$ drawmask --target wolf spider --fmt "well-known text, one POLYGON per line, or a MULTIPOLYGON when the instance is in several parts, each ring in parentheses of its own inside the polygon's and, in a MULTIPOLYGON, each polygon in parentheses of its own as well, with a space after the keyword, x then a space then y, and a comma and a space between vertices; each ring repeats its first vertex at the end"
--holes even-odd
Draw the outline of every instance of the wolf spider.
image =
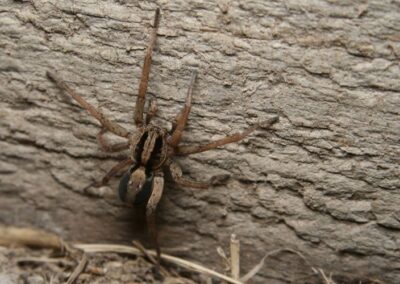
POLYGON ((160 259, 160 253, 155 226, 155 211, 163 192, 164 184, 164 172, 168 172, 175 184, 195 188, 205 188, 224 182, 224 178, 213 178, 207 182, 198 182, 183 178, 180 166, 171 159, 175 156, 182 156, 207 151, 229 143, 240 141, 261 126, 268 128, 278 120, 276 117, 249 128, 241 133, 237 133, 209 143, 200 145, 180 145, 182 134, 188 119, 191 108, 193 87, 197 73, 193 72, 186 97, 185 104, 182 110, 176 117, 172 125, 172 129, 168 130, 153 124, 152 120, 156 114, 157 108, 155 99, 151 99, 145 118, 144 113, 145 97, 147 90, 153 50, 156 42, 157 31, 160 20, 160 12, 157 8, 155 15, 150 41, 146 52, 134 114, 134 120, 136 127, 136 131, 130 132, 122 126, 111 120, 74 91, 56 74, 48 71, 47 76, 61 89, 70 95, 80 106, 88 111, 90 115, 97 119, 102 126, 102 130, 97 134, 97 139, 102 149, 107 152, 116 152, 129 149, 129 157, 115 165, 100 181, 90 184, 97 187, 106 185, 112 177, 125 170, 125 172, 120 181, 118 192, 121 200, 130 203, 147 202, 146 211, 146 218, 149 233, 156 247, 158 259, 160 259), (109 145, 103 136, 107 131, 127 139, 126 142, 109 145))

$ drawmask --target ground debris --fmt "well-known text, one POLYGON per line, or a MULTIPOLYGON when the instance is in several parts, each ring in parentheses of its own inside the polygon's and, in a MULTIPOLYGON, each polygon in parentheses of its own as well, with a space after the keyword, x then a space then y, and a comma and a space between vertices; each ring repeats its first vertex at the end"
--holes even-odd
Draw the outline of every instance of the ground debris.
MULTIPOLYGON (((72 273, 79 262, 70 258, 65 256, 55 255, 54 251, 45 249, 34 249, 23 247, 16 247, 12 248, 0 247, 0 283, 5 284, 13 283, 24 284, 42 284, 53 283, 51 284, 65 283, 72 273)), ((111 253, 103 254, 87 254, 88 263, 84 271, 80 274, 75 283, 79 284, 88 283, 100 284, 103 283, 125 283, 129 284, 140 283, 180 283, 184 284, 203 283, 202 279, 197 279, 196 275, 190 275, 196 282, 179 275, 179 273, 175 271, 176 276, 166 277, 162 278, 157 272, 153 264, 140 256, 128 256, 111 253)))

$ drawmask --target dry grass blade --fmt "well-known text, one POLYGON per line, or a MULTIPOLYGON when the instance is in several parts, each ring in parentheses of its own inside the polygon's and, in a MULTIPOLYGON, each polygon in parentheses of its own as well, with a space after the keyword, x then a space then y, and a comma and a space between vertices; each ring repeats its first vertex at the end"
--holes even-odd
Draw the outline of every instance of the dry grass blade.
POLYGON ((56 277, 55 275, 51 275, 49 280, 46 280, 46 283, 51 284, 55 283, 56 277))
POLYGON ((137 241, 132 241, 132 243, 135 247, 139 249, 141 253, 151 261, 154 265, 158 266, 158 267, 162 275, 166 277, 171 277, 171 273, 168 272, 165 268, 161 266, 155 258, 150 254, 148 252, 143 246, 142 244, 137 241))
POLYGON ((264 265, 266 259, 274 255, 276 255, 283 252, 289 252, 297 255, 302 259, 315 271, 303 254, 295 250, 289 249, 285 248, 287 249, 278 249, 270 252, 265 255, 258 264, 251 269, 247 274, 240 279, 242 282, 246 282, 256 275, 261 269, 264 265))
MULTIPOLYGON (((201 273, 223 280, 227 281, 229 283, 238 284, 242 284, 242 282, 207 268, 201 265, 172 256, 166 254, 162 254, 161 257, 164 260, 187 269, 193 271, 201 273)), ((76 244, 75 247, 84 251, 88 253, 96 253, 109 252, 130 254, 137 255, 143 255, 139 249, 127 246, 120 245, 98 244, 76 244)), ((153 256, 156 256, 156 252, 147 250, 147 253, 153 256)))
POLYGON ((240 243, 235 234, 231 235, 230 245, 230 249, 231 269, 231 277, 238 280, 240 277, 240 243))
POLYGON ((69 261, 63 258, 57 258, 37 257, 22 257, 24 258, 19 258, 15 261, 19 264, 26 263, 52 263, 60 265, 69 267, 74 266, 74 262, 73 261, 69 261))
POLYGON ((65 284, 71 284, 75 283, 75 282, 78 278, 80 274, 84 271, 86 266, 88 262, 88 261, 87 257, 85 253, 83 253, 82 257, 78 265, 70 276, 68 280, 67 280, 65 284))
POLYGON ((39 230, 26 228, 6 227, 0 226, 0 245, 6 245, 4 246, 15 245, 19 245, 35 247, 46 248, 51 248, 55 249, 62 250, 63 246, 62 240, 56 235, 39 230))
POLYGON ((325 284, 336 284, 332 279, 330 275, 329 279, 325 274, 325 273, 322 269, 318 269, 318 271, 324 281, 325 284))
POLYGON ((218 255, 220 256, 224 266, 224 271, 230 271, 231 269, 230 265, 230 261, 226 255, 223 249, 221 248, 223 247, 217 247, 216 252, 217 250, 218 255))

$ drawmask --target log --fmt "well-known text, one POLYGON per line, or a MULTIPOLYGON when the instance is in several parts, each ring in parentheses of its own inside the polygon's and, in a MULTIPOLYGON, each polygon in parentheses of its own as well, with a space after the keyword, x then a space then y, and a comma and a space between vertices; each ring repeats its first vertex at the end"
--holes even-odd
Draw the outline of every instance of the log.
MULTIPOLYGON (((189 123, 183 138, 185 144, 204 143, 241 130, 273 115, 279 115, 280 121, 270 130, 260 130, 241 142, 215 150, 177 159, 187 177, 201 181, 219 174, 232 175, 227 184, 205 190, 179 187, 169 181, 157 211, 157 220, 161 246, 165 249, 181 249, 180 255, 222 270, 216 247, 223 246, 227 252, 229 237, 233 232, 241 242, 241 276, 256 265, 268 251, 285 248, 301 252, 312 266, 321 269, 340 283, 378 282, 400 283, 400 208, 400 69, 399 3, 395 1, 262 1, 137 1, 19 1, 3 0, 0 7, 0 224, 38 227, 55 233, 71 241, 129 244, 133 238, 149 243, 143 220, 143 209, 124 206, 117 197, 118 178, 94 193, 95 197, 83 194, 83 188, 101 177, 128 153, 110 154, 102 152, 96 140, 100 125, 46 77, 46 71, 54 70, 76 91, 114 120, 133 132, 134 128, 133 113, 145 51, 149 38, 154 10, 160 6, 161 20, 150 77, 148 97, 156 97, 159 110, 157 124, 168 128, 183 105, 192 70, 198 71, 189 123)), ((254 281, 260 283, 319 283, 319 278, 305 261, 294 254, 284 254, 270 259, 254 281)), ((109 141, 121 141, 108 134, 109 141)))

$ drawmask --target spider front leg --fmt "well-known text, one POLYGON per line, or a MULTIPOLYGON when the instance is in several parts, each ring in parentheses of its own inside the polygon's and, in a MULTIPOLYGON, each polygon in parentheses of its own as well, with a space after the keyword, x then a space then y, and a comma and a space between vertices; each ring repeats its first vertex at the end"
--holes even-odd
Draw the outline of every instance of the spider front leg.
POLYGON ((270 119, 249 128, 242 132, 227 136, 221 139, 211 142, 207 144, 200 145, 186 146, 178 146, 175 150, 175 155, 182 155, 180 156, 187 155, 207 151, 230 143, 237 142, 243 139, 254 131, 260 128, 268 128, 278 121, 279 119, 277 116, 270 119))
POLYGON ((197 73, 193 71, 190 83, 188 92, 186 98, 184 107, 180 114, 177 116, 173 124, 171 136, 168 139, 168 143, 173 147, 175 147, 180 143, 183 131, 186 125, 190 112, 191 108, 192 98, 193 89, 197 73))
POLYGON ((158 265, 160 262, 161 252, 158 241, 158 237, 156 227, 155 212, 162 195, 164 186, 164 176, 162 170, 158 170, 160 171, 155 172, 152 184, 152 192, 148 201, 146 208, 146 218, 148 229, 149 234, 153 241, 156 248, 157 253, 158 265))
POLYGON ((97 135, 97 138, 98 142, 103 150, 103 151, 111 153, 113 152, 117 152, 128 149, 130 145, 129 142, 129 141, 119 143, 110 145, 106 140, 105 141, 104 135, 107 131, 107 129, 103 128, 102 129, 97 135))
POLYGON ((149 45, 148 45, 142 71, 141 79, 139 87, 139 92, 136 101, 134 116, 135 124, 139 127, 143 125, 143 116, 145 101, 145 97, 147 90, 150 71, 152 59, 152 53, 156 42, 157 32, 160 20, 160 9, 156 9, 152 32, 149 45))
POLYGON ((58 87, 68 93, 71 97, 77 101, 80 106, 85 109, 95 118, 101 123, 101 125, 111 132, 117 135, 117 136, 126 137, 130 134, 125 128, 114 122, 110 120, 106 117, 98 110, 90 104, 73 90, 59 77, 54 73, 47 71, 46 74, 58 87))

